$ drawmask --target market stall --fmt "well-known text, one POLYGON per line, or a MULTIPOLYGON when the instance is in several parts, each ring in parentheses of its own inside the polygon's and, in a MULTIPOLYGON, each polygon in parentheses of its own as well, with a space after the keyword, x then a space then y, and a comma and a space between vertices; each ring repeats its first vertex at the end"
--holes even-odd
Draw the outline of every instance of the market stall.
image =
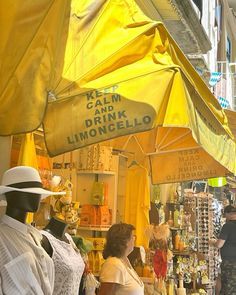
POLYGON ((190 187, 184 187, 184 183, 176 183, 160 185, 151 185, 141 181, 142 174, 137 173, 132 182, 127 175, 136 168, 141 168, 137 161, 131 161, 113 154, 110 147, 94 145, 78 151, 53 158, 50 172, 51 180, 44 174, 47 179, 45 183, 55 190, 67 190, 67 197, 52 197, 47 201, 42 202, 39 212, 34 215, 34 221, 39 229, 45 227, 50 217, 60 213, 71 225, 68 229, 77 242, 79 237, 88 241, 88 260, 91 271, 97 276, 103 262, 102 254, 106 233, 111 224, 119 221, 130 222, 136 226, 136 247, 145 252, 145 259, 139 254, 133 258, 133 266, 144 282, 146 287, 146 294, 167 290, 170 295, 177 289, 184 290, 190 294, 205 290, 208 294, 212 294, 215 281, 218 271, 219 264, 217 252, 208 244, 208 240, 213 236, 216 229, 216 221, 220 219, 219 205, 213 195, 207 192, 207 181, 193 181, 190 187), (149 204, 145 204, 139 201, 137 206, 131 200, 126 205, 131 190, 138 200, 138 185, 147 190, 149 204), (130 219, 131 213, 130 205, 134 209, 138 206, 143 211, 130 219), (146 234, 150 224, 154 224, 153 235, 146 234), (144 214, 147 222, 143 223, 140 214, 144 214), (162 261, 163 253, 167 255, 168 259, 162 261), (135 188, 130 187, 131 183, 135 188), (162 228, 165 223, 166 227, 162 228))
POLYGON ((151 161, 152 177, 153 183, 162 183, 219 176, 235 172, 235 142, 228 126, 226 116, 219 103, 179 48, 162 23, 154 21, 145 16, 133 0, 122 2, 118 7, 114 1, 101 2, 93 12, 93 0, 89 0, 82 4, 73 0, 69 6, 62 1, 35 9, 33 4, 17 2, 14 8, 14 14, 8 7, 8 3, 1 4, 3 11, 8 11, 10 16, 1 20, 1 26, 6 28, 12 34, 4 34, 0 43, 2 55, 15 57, 10 60, 6 58, 2 62, 3 79, 1 87, 2 114, 0 118, 0 135, 6 135, 30 132, 38 128, 42 123, 48 155, 54 156, 96 143, 113 139, 111 146, 124 151, 131 134, 137 134, 137 140, 151 161), (21 41, 22 49, 15 56, 14 51, 19 44, 18 35, 14 33, 15 26, 27 32, 21 41), (22 21, 21 16, 32 10, 38 16, 22 21), (194 165, 188 167, 188 171, 183 171, 192 155, 194 159, 194 165), (75 18, 79 10, 85 22, 76 22, 75 18), (156 166, 162 167, 162 173, 156 173, 156 166), (47 46, 40 46, 39 41, 43 39, 47 46), (64 15, 52 14, 57 10, 64 15), (31 62, 35 65, 32 73, 31 62), (86 52, 86 63, 83 61, 86 52), (26 62, 29 56, 31 63, 26 62))
MULTIPOLYGON (((97 276, 103 260, 102 255, 106 233, 112 223, 123 221, 132 223, 136 226, 137 247, 143 247, 147 259, 135 261, 134 266, 146 285, 146 292, 168 291, 170 295, 177 289, 178 295, 205 289, 210 294, 214 279, 217 273, 213 250, 208 246, 207 241, 213 230, 211 226, 213 199, 206 191, 197 192, 174 189, 158 195, 158 186, 155 194, 150 194, 150 184, 173 184, 191 180, 222 176, 236 171, 235 157, 236 146, 224 112, 215 98, 178 47, 162 23, 150 20, 139 10, 134 1, 122 1, 119 7, 112 1, 101 1, 93 11, 93 0, 83 2, 71 1, 75 5, 67 6, 65 1, 57 1, 35 10, 37 17, 22 21, 20 12, 34 9, 33 4, 17 2, 12 13, 8 3, 1 3, 1 8, 12 16, 1 20, 1 25, 7 28, 12 38, 9 42, 7 34, 2 36, 1 54, 15 58, 3 60, 1 69, 4 73, 1 88, 2 113, 0 117, 0 135, 5 135, 31 132, 43 124, 43 140, 46 144, 47 156, 53 157, 49 166, 40 172, 45 185, 54 191, 66 190, 66 197, 53 197, 43 204, 39 213, 34 215, 34 221, 39 228, 43 228, 51 215, 58 214, 70 224, 69 231, 78 242, 81 236, 92 242, 92 248, 85 247, 90 269, 97 276), (15 33, 15 26, 27 31, 20 51, 14 55, 20 41, 15 33), (150 222, 154 224, 152 232, 144 236, 150 222), (150 220, 149 212, 152 207, 157 216, 150 220), (39 40, 43 40, 45 46, 39 47, 39 40), (56 10, 63 15, 54 14, 56 10), (31 62, 36 66, 31 69, 31 62)), ((161 186, 162 192, 167 187, 161 186)))

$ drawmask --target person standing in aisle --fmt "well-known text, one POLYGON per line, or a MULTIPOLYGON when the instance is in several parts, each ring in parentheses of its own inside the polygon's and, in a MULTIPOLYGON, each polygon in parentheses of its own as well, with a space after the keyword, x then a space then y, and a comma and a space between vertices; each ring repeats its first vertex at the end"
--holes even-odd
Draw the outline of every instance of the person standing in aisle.
POLYGON ((144 295, 144 285, 140 278, 131 265, 127 256, 133 251, 134 247, 135 237, 133 233, 135 229, 133 225, 124 223, 112 225, 107 234, 106 240, 106 244, 103 252, 103 256, 106 260, 102 266, 100 274, 100 279, 101 285, 99 290, 98 295, 144 295))
POLYGON ((214 246, 220 249, 221 259, 222 259, 221 268, 221 289, 220 294, 229 295, 236 295, 236 208, 232 206, 226 206, 225 211, 226 222, 223 226, 220 233, 218 240, 210 240, 210 245, 214 246))
POLYGON ((24 166, 19 166, 10 169, 5 172, 2 179, 2 184, 0 187, 0 195, 4 194, 7 202, 6 214, 1 217, 0 222, 0 294, 11 295, 21 295, 25 294, 30 295, 52 295, 54 286, 54 266, 52 260, 44 249, 41 244, 42 236, 38 230, 32 226, 26 223, 27 212, 35 212, 38 210, 41 198, 55 194, 64 194, 64 192, 56 193, 43 189, 41 180, 38 171, 32 167, 24 166))

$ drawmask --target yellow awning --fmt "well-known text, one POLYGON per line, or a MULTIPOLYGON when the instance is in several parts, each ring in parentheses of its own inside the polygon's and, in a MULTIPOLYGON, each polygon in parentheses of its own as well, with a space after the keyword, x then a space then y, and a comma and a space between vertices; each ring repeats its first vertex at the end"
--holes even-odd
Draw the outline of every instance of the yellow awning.
POLYGON ((48 97, 48 93, 51 89, 52 83, 56 84, 61 75, 62 68, 64 60, 64 54, 69 24, 71 5, 71 0, 50 0, 30 1, 10 0, 8 1, 0 1, 0 25, 1 29, 0 42, 0 135, 10 135, 30 132, 36 129, 41 125, 46 112, 48 97))
POLYGON ((225 112, 228 120, 228 124, 233 135, 236 140, 236 111, 226 109, 224 110, 225 112))
MULTIPOLYGON (((0 118, 0 135, 13 134, 19 132, 26 132, 38 126, 44 117, 43 121, 46 143, 49 154, 53 156, 88 145, 112 139, 115 146, 122 148, 127 145, 130 135, 135 134, 143 150, 151 160, 153 182, 157 183, 222 176, 229 172, 235 173, 235 143, 227 123, 227 119, 220 105, 169 34, 162 23, 156 22, 146 17, 138 8, 135 1, 95 1, 90 0, 80 1, 71 0, 69 27, 65 25, 68 21, 69 2, 53 1, 59 14, 49 9, 50 14, 35 12, 37 16, 43 20, 35 31, 35 36, 29 43, 22 62, 11 61, 12 74, 7 77, 0 101, 3 106, 0 118), (50 102, 46 104, 46 93, 49 93, 50 102), (42 38, 38 37, 37 31, 42 33, 42 38), (21 112, 15 110, 21 104, 21 112), (26 119, 23 114, 27 106, 26 119), (47 19, 49 14, 51 22, 47 19), (17 86, 17 92, 13 86, 17 86), (21 121, 20 127, 17 121, 21 121)), ((16 18, 4 19, 10 28, 25 24, 29 27, 30 17, 26 23, 23 16, 18 13, 16 18)), ((20 40, 14 34, 11 39, 11 46, 7 46, 8 52, 13 53, 14 44, 25 43, 25 39, 20 40)), ((19 11, 23 12, 29 2, 14 1, 20 5, 19 11)), ((6 56, 6 51, 4 47, 1 51, 6 56)), ((7 64, 3 63, 6 71, 7 64)), ((46 12, 44 8, 40 10, 46 12)))

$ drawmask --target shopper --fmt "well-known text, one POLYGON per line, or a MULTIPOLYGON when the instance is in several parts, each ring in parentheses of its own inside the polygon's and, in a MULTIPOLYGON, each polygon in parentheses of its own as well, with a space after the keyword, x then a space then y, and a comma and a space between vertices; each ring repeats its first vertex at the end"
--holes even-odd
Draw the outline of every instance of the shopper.
POLYGON ((0 220, 0 294, 10 295, 19 294, 52 295, 54 284, 54 266, 52 260, 41 245, 41 241, 42 237, 39 231, 26 223, 27 212, 37 212, 41 198, 55 193, 42 188, 42 183, 38 171, 33 168, 25 166, 19 166, 8 170, 4 173, 0 190, 0 195, 4 194, 7 202, 6 213, 0 220))
POLYGON ((234 214, 235 216, 234 212, 236 209, 235 207, 231 205, 227 205, 224 209, 224 214, 225 220, 226 222, 231 220, 231 218, 234 218, 234 214))
POLYGON ((220 249, 221 259, 222 259, 221 268, 221 294, 234 295, 236 294, 236 208, 230 205, 226 207, 224 212, 226 218, 226 222, 223 226, 219 236, 218 240, 210 240, 210 244, 220 249))
MULTIPOLYGON (((215 286, 215 295, 220 295, 221 287, 221 270, 219 267, 218 275, 216 279, 215 286)), ((231 216, 231 211, 233 207, 232 205, 229 205, 224 208, 223 216, 224 214, 225 220, 226 222, 230 220, 231 216)))
POLYGON ((128 255, 132 252, 134 247, 135 237, 133 233, 134 229, 135 229, 133 225, 124 223, 120 223, 112 225, 107 234, 106 240, 106 244, 103 252, 103 256, 106 260, 102 266, 100 274, 100 280, 101 284, 100 289, 98 295, 144 295, 144 285, 140 278, 131 265, 128 259, 128 255))

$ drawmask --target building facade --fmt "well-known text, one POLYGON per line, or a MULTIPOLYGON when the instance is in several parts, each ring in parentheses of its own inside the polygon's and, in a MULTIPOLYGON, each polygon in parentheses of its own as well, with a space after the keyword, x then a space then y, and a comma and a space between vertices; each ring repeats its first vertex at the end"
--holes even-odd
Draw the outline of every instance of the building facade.
POLYGON ((142 0, 135 0, 146 15, 153 19, 158 20, 163 22, 173 37, 192 64, 205 81, 221 104, 223 108, 228 108, 236 111, 236 42, 236 2, 232 0, 142 0))

